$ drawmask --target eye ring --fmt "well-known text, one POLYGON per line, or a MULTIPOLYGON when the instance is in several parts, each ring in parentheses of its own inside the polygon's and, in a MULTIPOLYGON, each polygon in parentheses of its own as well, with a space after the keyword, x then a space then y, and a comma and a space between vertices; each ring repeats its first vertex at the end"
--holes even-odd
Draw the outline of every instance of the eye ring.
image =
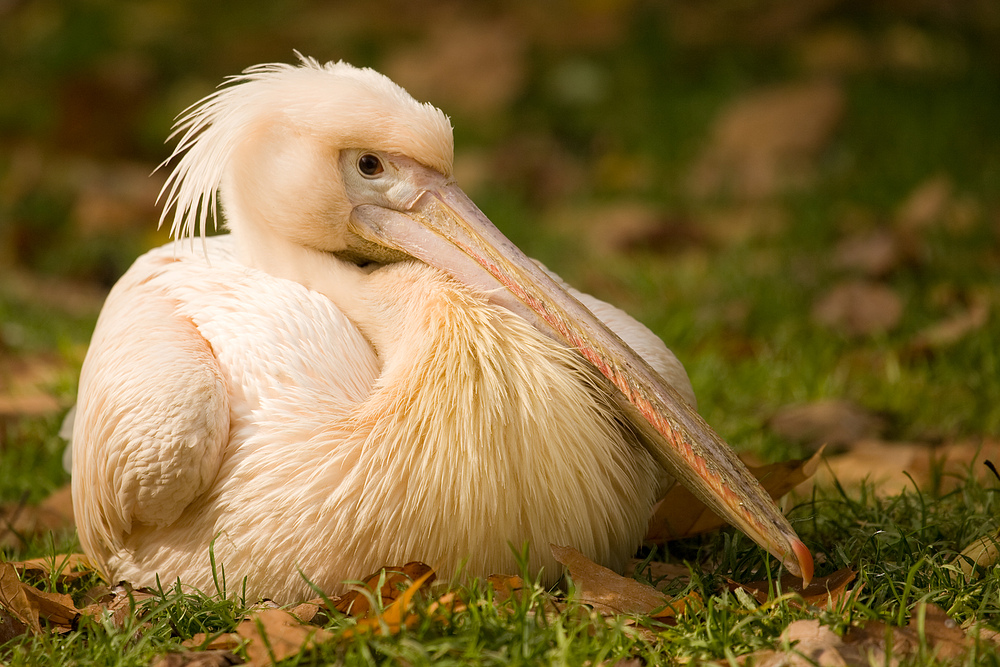
POLYGON ((378 156, 371 153, 365 153, 360 156, 357 163, 358 170, 363 176, 371 178, 378 176, 384 172, 384 167, 381 160, 378 156))

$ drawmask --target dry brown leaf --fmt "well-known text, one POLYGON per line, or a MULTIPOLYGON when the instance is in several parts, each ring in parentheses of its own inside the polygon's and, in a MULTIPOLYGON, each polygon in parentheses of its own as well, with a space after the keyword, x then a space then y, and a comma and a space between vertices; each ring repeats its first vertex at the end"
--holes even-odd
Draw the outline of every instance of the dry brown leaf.
POLYGON ((0 417, 8 417, 15 416, 19 417, 30 416, 47 415, 59 411, 62 407, 54 397, 46 393, 35 392, 25 395, 0 395, 0 417))
POLYGON ((904 230, 917 231, 925 229, 942 220, 952 200, 953 186, 950 179, 946 175, 940 174, 929 178, 917 185, 900 207, 896 215, 896 223, 899 228, 904 230))
POLYGON ((412 598, 421 587, 431 582, 435 576, 434 571, 429 569, 425 573, 415 580, 379 616, 361 619, 355 627, 345 632, 343 636, 348 637, 358 634, 364 634, 368 633, 379 634, 384 629, 391 634, 397 633, 404 627, 410 627, 418 620, 417 616, 409 611, 412 598))
POLYGON ((495 603, 501 603, 513 596, 518 596, 523 589, 524 583, 521 577, 514 575, 504 575, 492 574, 487 579, 487 583, 493 588, 493 599, 495 603))
POLYGON ((757 238, 770 238, 776 236, 786 228, 790 219, 788 211, 779 205, 772 203, 752 202, 720 207, 715 207, 699 212, 697 226, 703 238, 721 245, 738 245, 757 238))
POLYGON ((879 621, 871 621, 860 627, 852 627, 843 638, 845 656, 855 656, 859 658, 870 655, 875 656, 878 664, 898 665, 902 659, 917 653, 920 648, 922 635, 928 651, 942 661, 954 660, 963 654, 975 640, 967 635, 942 609, 932 604, 920 603, 912 613, 910 621, 906 627, 893 627, 879 621))
POLYGON ((196 633, 192 638, 181 642, 184 647, 201 651, 216 650, 222 650, 229 651, 238 648, 242 643, 242 639, 237 633, 224 633, 217 635, 209 635, 205 633, 196 633))
POLYGON ((697 196, 707 197, 727 192, 741 197, 762 198, 770 196, 789 186, 798 186, 809 180, 816 160, 831 138, 843 115, 844 97, 841 88, 825 78, 810 82, 790 84, 754 93, 736 101, 719 115, 713 126, 709 145, 693 166, 688 188, 697 196))
POLYGON ((323 606, 323 600, 315 602, 308 602, 302 603, 288 610, 294 616, 304 623, 311 623, 319 614, 320 610, 323 606))
POLYGON ((964 653, 969 644, 969 639, 959 624, 949 617, 946 611, 934 604, 922 603, 915 609, 907 626, 907 630, 911 631, 915 640, 919 643, 920 633, 924 635, 929 646, 939 659, 947 661, 955 658, 964 653))
POLYGON ((278 609, 268 609, 254 614, 237 626, 237 633, 246 643, 246 650, 250 665, 257 666, 269 665, 312 648, 317 644, 329 640, 333 635, 327 631, 317 627, 304 624, 286 611, 278 609))
POLYGON ((57 411, 62 407, 53 395, 51 389, 66 369, 66 362, 50 353, 29 356, 5 355, 0 358, 0 417, 13 417, 50 414, 57 411))
POLYGON ((12 563, 0 563, 0 607, 17 621, 36 634, 41 632, 38 607, 28 595, 12 563))
POLYGON ((932 325, 918 332, 910 342, 907 349, 913 353, 926 353, 949 346, 960 340, 969 334, 982 328, 988 320, 990 311, 990 299, 984 295, 973 298, 966 309, 932 325))
POLYGON ((633 250, 675 252, 703 244, 705 239, 702 227, 691 221, 673 219, 665 212, 645 202, 633 201, 620 201, 612 204, 566 207, 555 211, 547 221, 560 233, 584 238, 586 248, 599 256, 607 256, 633 250))
POLYGON ((92 573, 94 569, 86 555, 79 553, 57 555, 53 558, 38 558, 10 563, 22 574, 30 574, 34 576, 48 576, 55 574, 59 581, 66 582, 74 580, 92 573))
POLYGON ((878 436, 886 427, 885 420, 867 411, 850 401, 831 399, 824 399, 807 403, 785 406, 779 409, 768 422, 768 427, 775 433, 788 440, 816 447, 823 445, 838 447, 849 445, 861 439, 878 436))
POLYGON ((674 606, 677 601, 672 601, 655 589, 630 578, 624 577, 607 568, 594 563, 572 547, 550 545, 554 558, 568 569, 575 586, 578 601, 606 614, 652 614, 656 618, 668 618, 681 611, 674 606))
POLYGON ((0 605, 0 646, 5 643, 28 632, 28 626, 15 616, 7 611, 4 606, 0 605))
POLYGON ((994 530, 992 534, 985 536, 974 541, 965 548, 953 561, 961 570, 967 579, 971 578, 977 569, 983 570, 993 567, 1000 559, 1000 530, 994 530))
POLYGON ((356 587, 339 598, 334 608, 342 613, 358 617, 367 615, 371 611, 370 596, 374 596, 384 606, 396 600, 401 594, 401 590, 407 590, 412 582, 429 576, 431 582, 435 576, 429 565, 414 560, 402 566, 387 566, 365 578, 362 587, 356 587), (376 590, 384 572, 384 582, 380 589, 376 590))
POLYGON ((428 615, 440 621, 447 621, 454 614, 464 611, 468 608, 464 600, 460 598, 457 592, 453 591, 449 591, 430 604, 427 609, 428 615))
POLYGON ((898 325, 903 313, 903 303, 895 290, 885 285, 868 281, 852 280, 839 283, 817 300, 812 309, 812 318, 817 323, 851 336, 867 336, 881 334, 892 330, 898 325))
POLYGON ((212 649, 201 651, 190 651, 178 653, 170 653, 159 657, 152 663, 152 667, 227 667, 244 663, 237 655, 229 651, 212 649))
MULTIPOLYGON (((676 483, 653 508, 644 540, 656 544, 661 544, 668 541, 689 537, 720 528, 728 524, 716 515, 682 485, 676 483)), ((748 466, 749 470, 759 481, 772 498, 777 499, 814 475, 818 468, 823 452, 822 448, 810 458, 760 466, 748 466)))
POLYGON ((13 563, 0 563, 0 609, 5 609, 8 615, 23 625, 25 629, 36 633, 41 632, 41 620, 46 621, 49 626, 61 631, 70 629, 81 613, 74 604, 70 596, 63 594, 45 592, 21 581, 17 573, 17 569, 13 563))
POLYGON ((817 619, 792 621, 783 631, 780 641, 784 648, 773 650, 759 651, 744 657, 741 664, 751 664, 755 667, 843 667, 862 663, 846 662, 841 652, 844 646, 843 640, 829 628, 820 624, 817 619))
MULTIPOLYGON (((988 459, 1000 460, 1000 440, 989 439, 949 442, 936 445, 918 442, 890 442, 873 439, 864 439, 855 443, 845 452, 828 458, 811 482, 821 486, 833 484, 834 479, 848 488, 868 481, 881 495, 893 495, 917 485, 921 489, 945 492, 955 487, 968 477, 970 471, 978 471, 977 462, 988 459)), ((984 469, 979 473, 985 477, 989 472, 984 469)))
MULTIPOLYGON (((847 587, 856 577, 856 573, 849 568, 844 568, 829 575, 813 579, 807 587, 803 588, 801 578, 785 573, 779 580, 781 593, 796 593, 800 595, 806 604, 833 609, 837 608, 847 594, 847 587)), ((742 588, 751 594, 759 603, 764 604, 769 600, 770 582, 762 580, 743 584, 729 581, 730 588, 742 588)))
POLYGON ((880 228, 870 232, 853 235, 843 239, 835 246, 833 253, 833 266, 839 269, 858 272, 870 278, 882 278, 898 268, 907 254, 895 234, 890 229, 880 228))
POLYGON ((27 595, 33 606, 37 608, 39 617, 45 620, 51 625, 66 629, 70 628, 75 620, 80 616, 81 610, 77 609, 69 595, 42 591, 26 584, 22 584, 27 595))
POLYGON ((108 611, 111 613, 111 621, 117 628, 124 628, 128 619, 134 615, 138 606, 157 595, 145 589, 134 589, 128 584, 123 582, 104 594, 99 596, 98 600, 81 610, 81 614, 96 616, 108 611))

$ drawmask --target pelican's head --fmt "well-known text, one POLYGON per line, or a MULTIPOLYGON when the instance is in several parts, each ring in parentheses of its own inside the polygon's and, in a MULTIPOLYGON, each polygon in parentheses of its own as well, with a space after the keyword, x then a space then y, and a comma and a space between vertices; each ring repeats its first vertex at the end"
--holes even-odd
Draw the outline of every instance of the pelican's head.
POLYGON ((304 57, 298 66, 276 64, 253 67, 190 110, 177 129, 183 134, 175 153, 183 155, 167 182, 167 209, 174 206, 173 233, 180 236, 203 232, 220 190, 233 234, 277 239, 360 263, 416 258, 489 295, 490 300, 522 316, 550 336, 577 351, 594 366, 596 381, 604 383, 626 419, 656 460, 720 515, 777 556, 789 570, 810 579, 813 559, 781 513, 727 445, 657 373, 591 313, 505 238, 455 184, 452 178, 453 137, 447 117, 436 108, 418 102, 380 73, 338 62, 325 65, 304 57))
POLYGON ((216 197, 220 196, 230 229, 239 236, 267 232, 307 247, 333 253, 380 252, 352 235, 345 225, 355 204, 373 195, 387 205, 396 194, 389 190, 405 180, 389 178, 413 162, 446 179, 452 175, 453 133, 447 117, 433 105, 417 103, 405 90, 374 70, 356 68, 344 62, 322 64, 304 57, 300 66, 273 64, 255 66, 228 81, 234 84, 221 89, 190 109, 174 131, 183 134, 173 155, 181 156, 164 189, 169 191, 164 214, 173 206, 172 235, 182 237, 205 232, 210 211, 215 220, 216 197))

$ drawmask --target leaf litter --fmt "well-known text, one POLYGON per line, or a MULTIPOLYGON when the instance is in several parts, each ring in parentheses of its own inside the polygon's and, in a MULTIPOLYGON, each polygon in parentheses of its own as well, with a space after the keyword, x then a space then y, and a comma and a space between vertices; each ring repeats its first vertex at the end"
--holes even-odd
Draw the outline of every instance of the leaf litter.
MULTIPOLYGON (((234 664, 235 652, 243 650, 252 665, 262 665, 310 650, 323 642, 368 634, 394 634, 417 623, 422 616, 414 608, 415 595, 428 592, 436 573, 424 563, 413 562, 400 566, 383 568, 340 597, 309 600, 289 609, 257 608, 236 626, 235 631, 213 635, 199 633, 184 642, 187 652, 165 655, 156 663, 161 667, 197 664, 234 664), (356 619, 355 624, 338 634, 319 627, 338 614, 356 619)), ((123 582, 116 587, 96 586, 85 592, 79 607, 68 594, 47 592, 23 580, 42 579, 64 586, 96 573, 84 554, 70 554, 49 558, 0 563, 0 639, 7 640, 25 633, 39 634, 47 630, 63 634, 76 628, 82 617, 108 614, 116 627, 124 627, 129 616, 136 615, 137 605, 156 596, 156 592, 132 588, 123 582)), ((597 565, 572 548, 552 546, 554 557, 567 568, 575 584, 575 602, 588 606, 601 616, 644 616, 664 623, 702 603, 695 594, 675 601, 655 588, 597 565)), ((813 473, 819 453, 808 460, 760 467, 754 470, 776 498, 813 473)), ((455 591, 448 591, 429 602, 423 613, 447 624, 450 615, 465 610, 468 603, 455 591)), ((523 594, 525 584, 519 576, 497 574, 487 579, 496 605, 523 594)), ((673 526, 672 538, 686 537, 724 524, 701 508, 683 529, 673 526)), ((688 569, 664 563, 646 563, 647 573, 659 579, 686 574, 688 569)), ((68 487, 56 492, 39 507, 72 507, 68 487)), ((668 495, 660 507, 688 508, 687 501, 668 495)), ((72 526, 72 513, 60 515, 58 526, 72 526)), ((565 603, 550 595, 553 614, 565 607, 565 603)), ((37 526, 41 531, 52 528, 43 522, 37 526)), ((670 513, 661 509, 660 516, 669 518, 670 513)))
POLYGON ((975 628, 966 631, 959 627, 940 607, 927 603, 920 603, 914 611, 908 624, 904 627, 890 626, 881 621, 870 621, 862 625, 848 627, 842 637, 816 619, 797 620, 789 624, 782 633, 779 648, 752 653, 741 657, 737 663, 757 667, 864 667, 875 664, 895 667, 907 659, 922 654, 929 655, 945 663, 956 660, 967 653, 977 642, 983 640, 996 642, 996 636, 988 631, 975 628))
MULTIPOLYGON (((426 564, 415 562, 380 570, 340 597, 313 599, 284 610, 266 604, 248 612, 231 633, 199 633, 182 643, 186 650, 159 656, 154 667, 181 667, 243 664, 264 665, 316 649, 321 645, 367 635, 395 634, 426 619, 446 626, 471 603, 461 591, 430 588, 436 574, 426 564), (338 617, 356 619, 338 631, 330 628, 329 623, 338 617)), ((65 633, 76 628, 84 616, 107 616, 119 629, 141 618, 140 604, 158 595, 155 591, 135 590, 123 583, 113 588, 98 586, 88 590, 77 605, 70 595, 45 591, 24 581, 42 579, 64 587, 94 572, 83 554, 0 563, 0 642, 25 634, 65 633)), ((597 565, 572 548, 552 546, 553 556, 566 567, 574 586, 568 599, 553 591, 544 595, 541 613, 556 615, 565 611, 569 602, 583 605, 599 617, 624 617, 626 627, 651 621, 671 625, 681 615, 701 610, 704 600, 695 592, 674 599, 653 587, 597 565)), ((934 649, 966 651, 971 640, 958 628, 958 640, 946 633, 948 621, 926 613, 921 635, 911 628, 890 628, 878 622, 851 628, 841 636, 820 624, 819 620, 795 621, 784 630, 781 648, 754 654, 755 664, 797 664, 792 656, 805 652, 823 664, 850 665, 862 646, 867 655, 882 651, 891 664, 916 646, 928 646, 927 627, 935 632, 934 649)), ((824 577, 817 577, 807 589, 795 577, 740 583, 727 580, 724 585, 762 606, 773 604, 777 592, 806 609, 841 609, 852 593, 850 586, 856 576, 854 569, 844 568, 824 577)), ((656 509, 665 523, 650 522, 651 539, 663 541, 687 537, 724 525, 703 507, 690 510, 690 502, 675 495, 684 490, 677 486, 656 509)), ((822 448, 807 459, 751 468, 775 499, 811 478, 820 466, 822 448)), ((995 535, 975 541, 955 563, 967 577, 996 561, 995 535)), ((633 570, 662 584, 688 580, 689 568, 667 563, 634 561, 633 570)), ((497 606, 526 593, 521 577, 497 574, 486 580, 497 606)), ((655 631, 639 626, 638 633, 653 640, 655 631)))

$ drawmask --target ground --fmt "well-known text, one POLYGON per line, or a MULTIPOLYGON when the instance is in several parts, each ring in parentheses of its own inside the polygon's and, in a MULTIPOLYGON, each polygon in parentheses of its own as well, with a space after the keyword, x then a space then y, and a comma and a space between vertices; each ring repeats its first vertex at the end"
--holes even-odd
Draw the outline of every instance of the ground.
MULTIPOLYGON (((375 67, 450 115, 456 130, 456 176, 471 197, 516 243, 576 285, 626 309, 663 337, 689 369, 703 416, 736 448, 761 462, 801 458, 827 443, 814 491, 801 486, 789 505, 791 518, 817 556, 819 574, 856 571, 845 598, 832 606, 758 602, 724 583, 767 578, 764 558, 745 538, 726 530, 639 555, 695 565, 692 581, 673 585, 672 594, 698 593, 707 603, 671 627, 640 631, 582 610, 546 614, 541 591, 494 613, 474 604, 446 624, 429 615, 403 636, 342 638, 307 659, 437 660, 525 661, 724 659, 775 646, 792 621, 820 621, 846 643, 874 620, 905 628, 930 601, 968 635, 973 625, 996 630, 1000 572, 992 562, 966 574, 955 561, 962 549, 997 532, 996 479, 982 462, 1000 451, 1000 286, 1000 54, 1000 12, 995 3, 779 1, 508 3, 393 3, 376 15, 367 5, 288 2, 223 5, 157 0, 130 2, 0 2, 0 370, 0 498, 11 526, 0 538, 7 561, 77 549, 72 532, 27 531, 15 520, 67 482, 57 430, 74 397, 76 378, 104 293, 138 253, 167 239, 154 224, 171 119, 229 75, 258 62, 293 60, 293 51, 375 67)), ((232 631, 246 614, 241 601, 196 600, 168 590, 143 619, 153 628, 132 641, 140 616, 115 624, 80 620, 66 636, 20 637, 0 647, 0 661, 15 664, 88 658, 100 664, 145 664, 199 631, 232 631)), ((79 607, 93 581, 66 583, 52 576, 49 588, 70 591, 79 607)), ((929 665, 934 643, 924 631, 909 659, 929 665)), ((951 660, 998 660, 988 642, 951 660)), ((342 634, 351 622, 332 619, 328 631, 342 634)))

